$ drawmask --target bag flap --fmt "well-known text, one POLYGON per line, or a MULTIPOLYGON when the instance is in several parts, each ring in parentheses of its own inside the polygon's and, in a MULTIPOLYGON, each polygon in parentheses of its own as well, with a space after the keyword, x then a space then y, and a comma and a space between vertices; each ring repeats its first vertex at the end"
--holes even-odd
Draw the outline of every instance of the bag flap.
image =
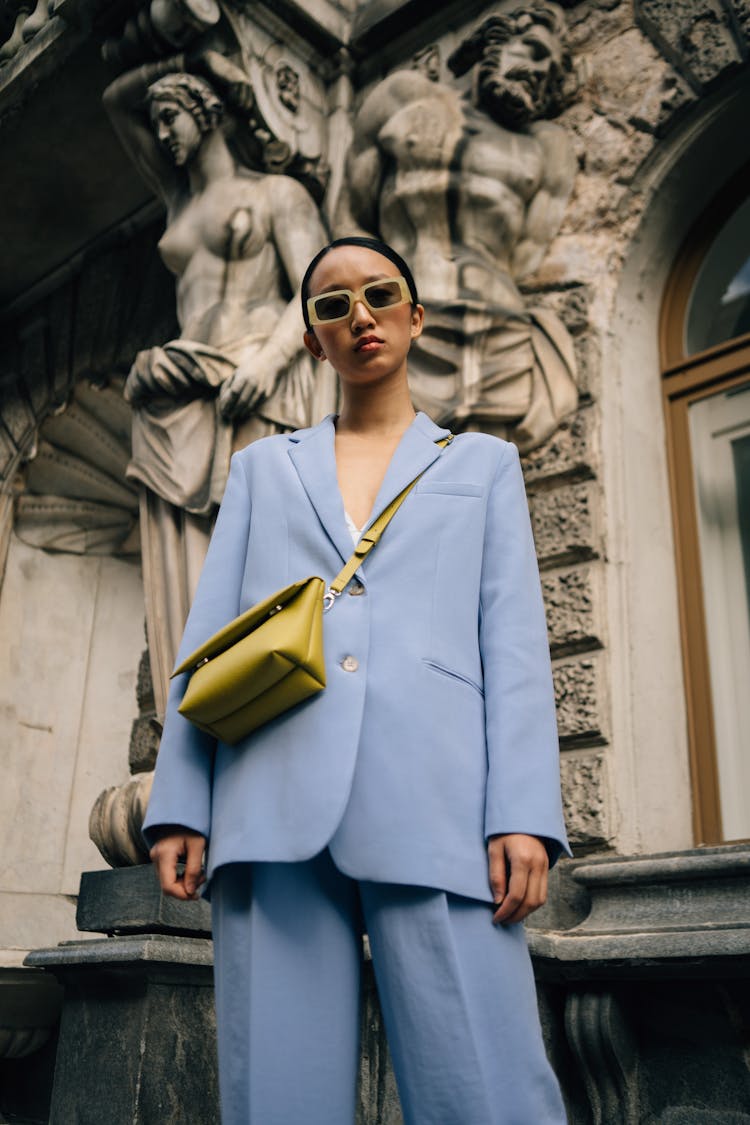
POLYGON ((324 583, 322 578, 310 577, 298 581, 278 591, 251 607, 214 634, 174 669, 171 679, 184 672, 195 670, 197 665, 218 655, 258 625, 278 607, 282 607, 298 594, 308 583, 320 583, 322 597, 324 583))

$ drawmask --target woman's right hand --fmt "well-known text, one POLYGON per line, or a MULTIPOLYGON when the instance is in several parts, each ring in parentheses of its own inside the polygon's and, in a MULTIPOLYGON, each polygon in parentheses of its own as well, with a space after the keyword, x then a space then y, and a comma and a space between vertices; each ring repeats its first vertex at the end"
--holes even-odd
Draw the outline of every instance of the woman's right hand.
POLYGON ((161 835, 149 852, 150 858, 156 867, 161 888, 164 893, 183 900, 195 900, 199 899, 198 888, 207 880, 203 868, 203 861, 206 845, 205 837, 191 829, 176 825, 165 825, 161 835), (185 862, 184 874, 178 874, 177 867, 179 862, 185 862))

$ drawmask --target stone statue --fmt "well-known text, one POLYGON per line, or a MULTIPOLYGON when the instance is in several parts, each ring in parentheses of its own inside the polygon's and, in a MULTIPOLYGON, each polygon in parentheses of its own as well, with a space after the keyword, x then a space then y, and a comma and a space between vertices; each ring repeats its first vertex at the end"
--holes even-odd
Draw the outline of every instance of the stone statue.
MULTIPOLYGON (((176 279, 180 338, 138 353, 124 390, 134 410, 132 459, 126 474, 142 484, 141 526, 148 635, 157 710, 163 713, 170 672, 205 553, 212 520, 223 491, 232 449, 264 434, 309 425, 332 406, 333 386, 312 365, 302 346, 303 324, 296 292, 308 260, 326 240, 317 209, 309 192, 294 178, 243 167, 234 144, 243 120, 252 120, 253 92, 246 73, 218 53, 208 51, 194 59, 189 73, 182 56, 130 70, 106 89, 103 100, 123 145, 147 181, 167 206, 167 225, 158 250, 176 279)), ((272 148, 274 139, 256 129, 260 142, 272 148)))
POLYGON ((420 294, 427 311, 425 332, 409 353, 413 402, 440 422, 458 427, 486 423, 510 426, 509 436, 524 450, 539 444, 578 403, 573 348, 565 327, 549 309, 527 308, 516 283, 539 264, 562 219, 575 174, 575 156, 565 129, 545 119, 562 108, 572 80, 570 57, 564 47, 564 16, 557 4, 533 2, 489 15, 447 61, 455 76, 470 75, 471 85, 465 96, 419 69, 397 71, 380 82, 365 99, 354 122, 354 141, 347 160, 346 183, 336 215, 337 234, 359 230, 377 234, 398 249, 413 266, 420 294))

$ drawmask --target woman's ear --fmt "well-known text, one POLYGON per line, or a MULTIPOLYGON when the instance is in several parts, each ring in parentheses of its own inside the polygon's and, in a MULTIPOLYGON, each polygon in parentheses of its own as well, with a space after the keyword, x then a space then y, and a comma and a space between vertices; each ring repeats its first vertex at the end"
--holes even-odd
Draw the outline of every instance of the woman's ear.
POLYGON ((417 339, 422 333, 424 321, 424 308, 420 303, 412 307, 411 314, 411 339, 417 339))
POLYGON ((326 357, 318 340, 313 329, 308 329, 304 334, 303 340, 306 347, 311 354, 318 360, 325 360, 326 357))

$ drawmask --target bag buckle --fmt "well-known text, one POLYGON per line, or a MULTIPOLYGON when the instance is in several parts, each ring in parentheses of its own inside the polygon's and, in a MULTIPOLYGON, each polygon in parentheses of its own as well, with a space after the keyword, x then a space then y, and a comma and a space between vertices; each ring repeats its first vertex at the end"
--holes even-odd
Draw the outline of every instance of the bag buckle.
POLYGON ((195 665, 195 669, 196 671, 203 666, 209 662, 209 658, 210 657, 206 656, 195 665))
POLYGON ((323 597, 323 612, 327 612, 333 605, 336 598, 340 596, 341 592, 329 587, 326 591, 323 597))

